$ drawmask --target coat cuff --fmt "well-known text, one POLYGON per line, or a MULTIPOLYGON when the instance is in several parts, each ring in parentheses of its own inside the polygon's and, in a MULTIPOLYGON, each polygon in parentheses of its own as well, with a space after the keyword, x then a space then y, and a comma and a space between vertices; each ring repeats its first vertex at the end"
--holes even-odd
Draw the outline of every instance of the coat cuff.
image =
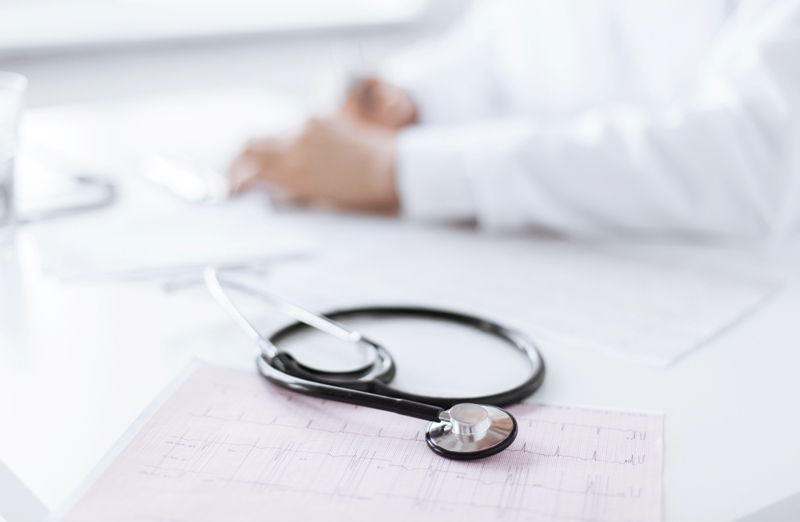
POLYGON ((398 134, 396 154, 396 181, 401 207, 401 214, 409 218, 419 220, 447 222, 467 221, 475 219, 476 209, 468 178, 466 160, 463 151, 463 141, 454 138, 452 129, 431 127, 410 127, 398 134))

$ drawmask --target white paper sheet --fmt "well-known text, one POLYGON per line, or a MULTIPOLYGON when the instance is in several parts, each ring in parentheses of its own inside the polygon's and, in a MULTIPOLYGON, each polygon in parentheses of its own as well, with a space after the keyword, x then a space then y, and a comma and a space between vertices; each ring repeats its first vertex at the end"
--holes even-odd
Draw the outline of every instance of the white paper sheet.
POLYGON ((452 519, 619 522, 626 521, 653 522, 661 520, 662 474, 662 415, 529 404, 512 407, 520 426, 520 434, 510 449, 487 459, 469 462, 449 461, 430 452, 424 440, 425 422, 383 412, 309 398, 274 387, 257 375, 203 365, 172 395, 64 517, 67 522, 166 520, 217 521, 305 520, 352 521, 356 520, 433 521, 452 519))
POLYGON ((556 336, 560 341, 593 347, 654 366, 664 366, 733 325, 780 287, 776 282, 666 262, 634 258, 604 246, 560 241, 543 241, 524 236, 513 238, 484 234, 409 227, 403 230, 352 223, 349 235, 332 238, 349 248, 311 263, 274 270, 269 290, 320 310, 369 303, 398 303, 447 307, 478 314, 519 327, 533 336, 556 336))
POLYGON ((268 209, 256 202, 235 201, 215 206, 193 206, 186 204, 172 209, 149 212, 141 211, 114 211, 38 225, 33 231, 43 270, 64 279, 87 277, 159 277, 181 274, 198 275, 204 266, 239 267, 298 257, 312 252, 313 242, 309 235, 275 217, 268 209))

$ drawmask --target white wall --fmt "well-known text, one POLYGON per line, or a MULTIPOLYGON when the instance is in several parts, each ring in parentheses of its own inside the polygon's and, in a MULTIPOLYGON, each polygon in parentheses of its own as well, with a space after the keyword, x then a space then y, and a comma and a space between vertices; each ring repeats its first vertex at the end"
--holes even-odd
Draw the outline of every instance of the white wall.
POLYGON ((436 0, 429 16, 414 26, 379 31, 364 29, 356 31, 319 32, 289 35, 266 35, 241 38, 88 50, 62 53, 55 51, 40 55, 0 58, 0 69, 20 72, 29 78, 28 103, 30 107, 133 96, 162 92, 244 83, 291 91, 304 96, 316 96, 321 79, 344 69, 359 72, 365 67, 367 72, 389 54, 409 43, 444 30, 464 11, 466 0, 436 0))

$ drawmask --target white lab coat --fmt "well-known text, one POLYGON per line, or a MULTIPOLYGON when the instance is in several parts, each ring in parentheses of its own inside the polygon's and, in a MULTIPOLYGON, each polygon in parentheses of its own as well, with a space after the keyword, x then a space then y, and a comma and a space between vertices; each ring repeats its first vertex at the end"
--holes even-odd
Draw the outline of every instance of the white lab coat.
POLYGON ((405 88, 419 108, 420 124, 403 130, 398 137, 396 178, 404 214, 414 218, 433 220, 474 220, 491 229, 547 228, 571 235, 598 236, 619 233, 680 234, 783 239, 800 231, 800 0, 751 1, 665 0, 505 0, 476 5, 459 26, 437 41, 425 43, 388 63, 382 75, 389 81, 405 88))

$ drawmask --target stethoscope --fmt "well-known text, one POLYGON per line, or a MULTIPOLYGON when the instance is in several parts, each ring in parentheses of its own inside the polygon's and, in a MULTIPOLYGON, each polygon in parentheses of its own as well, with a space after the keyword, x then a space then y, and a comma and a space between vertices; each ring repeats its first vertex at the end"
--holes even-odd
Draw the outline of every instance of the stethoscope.
POLYGON ((248 286, 231 280, 222 281, 215 268, 205 268, 204 281, 210 293, 237 324, 259 347, 258 370, 269 381, 288 390, 315 397, 381 410, 430 421, 426 431, 426 442, 435 453, 451 459, 468 460, 491 456, 509 447, 517 437, 518 427, 513 415, 498 407, 522 401, 541 385, 545 372, 544 362, 533 342, 523 334, 478 317, 438 309, 414 307, 371 307, 347 309, 320 315, 248 286), (386 348, 344 325, 339 321, 364 317, 400 317, 434 319, 477 329, 503 340, 526 356, 531 366, 530 376, 522 384, 501 393, 477 397, 446 398, 413 394, 394 388, 390 385, 396 371, 394 361, 386 348), (363 367, 346 371, 324 371, 302 364, 289 353, 279 350, 278 344, 306 331, 313 328, 346 342, 361 345, 374 355, 363 367), (277 331, 268 338, 261 335, 230 299, 226 287, 264 301, 297 321, 277 331))

